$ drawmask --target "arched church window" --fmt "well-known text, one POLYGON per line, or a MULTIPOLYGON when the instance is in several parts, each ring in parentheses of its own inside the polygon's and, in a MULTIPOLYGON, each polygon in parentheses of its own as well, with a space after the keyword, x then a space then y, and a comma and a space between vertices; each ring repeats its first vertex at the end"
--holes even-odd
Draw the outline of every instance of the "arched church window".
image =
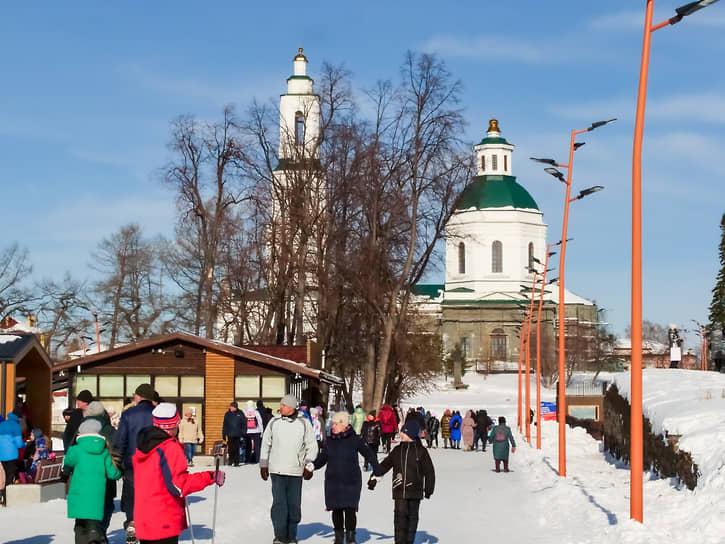
POLYGON ((535 262, 534 259, 534 246, 532 241, 528 245, 528 268, 530 272, 534 267, 535 262))
POLYGON ((491 271, 494 273, 502 273, 502 242, 498 241, 494 241, 492 245, 492 267, 491 271))
POLYGON ((458 246, 458 270, 459 274, 465 274, 466 270, 465 244, 461 241, 458 246))
POLYGON ((507 356, 506 351, 506 336, 504 330, 498 327, 491 332, 490 339, 491 359, 496 360, 506 360, 507 356))
POLYGON ((491 156, 491 166, 493 171, 496 171, 497 169, 497 154, 496 156, 495 154, 491 156))
POLYGON ((301 145, 304 143, 305 123, 304 116, 302 112, 298 111, 295 114, 295 145, 301 145))

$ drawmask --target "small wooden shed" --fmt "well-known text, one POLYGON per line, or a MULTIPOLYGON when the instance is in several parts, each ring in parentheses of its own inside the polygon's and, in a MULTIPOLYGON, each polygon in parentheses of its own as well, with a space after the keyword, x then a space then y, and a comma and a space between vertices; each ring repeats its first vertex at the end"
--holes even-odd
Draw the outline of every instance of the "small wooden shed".
POLYGON ((73 405, 77 394, 86 388, 108 408, 119 413, 132 402, 135 389, 142 383, 150 383, 165 401, 175 403, 181 414, 191 408, 202 423, 205 439, 205 454, 216 439, 220 441, 223 418, 231 401, 236 400, 243 409, 247 402, 262 400, 266 406, 276 410, 283 395, 292 393, 310 403, 320 403, 320 387, 324 384, 340 386, 342 379, 313 367, 313 362, 308 360, 311 350, 304 346, 259 347, 259 352, 253 348, 244 348, 184 333, 177 332, 126 345, 57 365, 53 370, 56 387, 67 385, 69 389, 69 404, 73 405))
POLYGON ((52 367, 52 360, 35 335, 28 333, 2 333, 0 337, 0 408, 4 415, 13 410, 18 397, 24 398, 31 425, 40 428, 48 435, 51 431, 52 395, 51 391, 52 367))

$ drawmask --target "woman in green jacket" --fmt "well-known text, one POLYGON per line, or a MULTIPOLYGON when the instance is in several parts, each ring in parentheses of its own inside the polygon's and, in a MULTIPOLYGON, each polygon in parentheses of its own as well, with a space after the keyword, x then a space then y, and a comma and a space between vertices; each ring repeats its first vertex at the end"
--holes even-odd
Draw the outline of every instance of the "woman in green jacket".
POLYGON ((506 418, 500 415, 499 420, 499 424, 492 429, 489 436, 489 440, 493 445, 493 454, 495 461, 495 468, 496 472, 500 472, 500 466, 502 461, 504 466, 504 472, 509 472, 509 442, 511 446, 511 453, 515 452, 516 444, 510 429, 506 424, 506 418))
POLYGON ((96 419, 87 419, 80 425, 76 444, 70 447, 63 460, 63 470, 65 474, 72 473, 67 499, 67 512, 69 518, 75 518, 75 544, 100 544, 106 541, 105 533, 101 521, 104 516, 104 501, 107 479, 116 480, 121 477, 121 473, 113 463, 106 445, 106 440, 100 433, 102 424, 96 419))

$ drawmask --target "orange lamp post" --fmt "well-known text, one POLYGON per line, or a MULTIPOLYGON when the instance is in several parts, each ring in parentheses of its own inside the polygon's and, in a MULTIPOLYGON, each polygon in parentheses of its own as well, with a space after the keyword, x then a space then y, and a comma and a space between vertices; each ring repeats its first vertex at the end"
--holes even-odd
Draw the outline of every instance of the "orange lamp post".
POLYGON ((558 372, 559 380, 557 406, 557 417, 559 425, 559 476, 566 477, 566 411, 565 378, 566 374, 565 355, 565 308, 564 299, 565 293, 564 273, 569 209, 569 204, 604 188, 598 185, 582 190, 577 197, 571 197, 571 187, 573 168, 573 157, 574 151, 585 144, 574 141, 578 134, 592 131, 597 128, 616 121, 610 118, 609 120, 596 122, 586 129, 576 130, 571 130, 571 137, 568 164, 559 164, 553 159, 530 158, 534 161, 567 169, 567 177, 556 168, 552 167, 545 168, 545 171, 566 184, 566 188, 559 267, 559 299, 558 303, 559 321, 559 339, 558 372))
POLYGON ((668 25, 674 25, 687 16, 716 2, 718 0, 703 0, 689 3, 675 9, 676 15, 656 25, 652 26, 654 0, 646 0, 646 9, 640 73, 633 145, 632 184, 632 274, 631 297, 631 380, 630 393, 631 415, 631 445, 630 458, 631 470, 630 493, 630 519, 643 522, 643 433, 642 404, 642 243, 641 198, 641 158, 651 38, 651 33, 668 25))
POLYGON ((536 414, 537 438, 536 449, 541 450, 541 402, 540 398, 541 380, 541 367, 540 363, 541 351, 541 316, 546 283, 546 276, 548 269, 548 258, 556 253, 551 251, 551 248, 561 244, 561 240, 555 243, 548 244, 545 258, 542 264, 538 259, 534 258, 537 263, 543 265, 543 272, 541 272, 541 288, 538 307, 537 317, 537 321, 536 374, 537 378, 536 389, 536 403, 537 407, 536 414))

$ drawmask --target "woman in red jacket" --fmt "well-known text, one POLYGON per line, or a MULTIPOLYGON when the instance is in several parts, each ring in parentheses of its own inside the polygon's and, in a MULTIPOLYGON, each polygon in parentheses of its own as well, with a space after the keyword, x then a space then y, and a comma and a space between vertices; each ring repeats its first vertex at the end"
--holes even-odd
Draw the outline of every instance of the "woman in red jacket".
POLYGON ((161 402, 153 411, 153 426, 142 429, 139 433, 136 452, 133 457, 133 463, 135 478, 135 502, 134 515, 136 536, 142 544, 177 544, 180 533, 188 527, 185 512, 185 497, 189 494, 199 491, 212 484, 223 485, 225 477, 224 472, 205 471, 189 474, 183 447, 176 439, 180 419, 174 404, 161 402))

